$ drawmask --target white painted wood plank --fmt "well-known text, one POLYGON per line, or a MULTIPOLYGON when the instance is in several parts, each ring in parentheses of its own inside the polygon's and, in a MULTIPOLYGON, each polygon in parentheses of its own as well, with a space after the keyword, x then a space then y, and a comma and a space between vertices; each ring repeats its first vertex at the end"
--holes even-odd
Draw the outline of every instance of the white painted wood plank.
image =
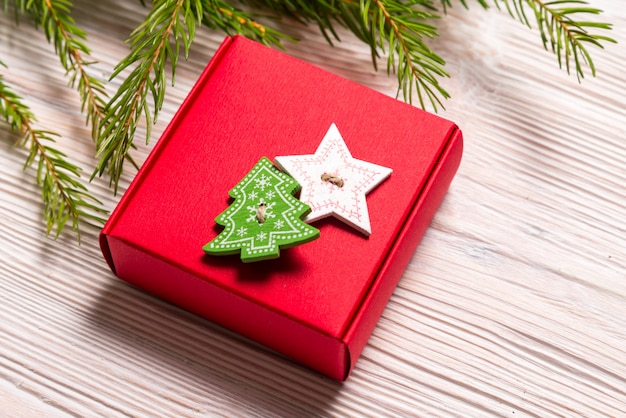
MULTIPOLYGON (((599 76, 580 83, 557 68, 555 58, 542 50, 538 36, 502 12, 454 7, 440 23, 441 38, 432 44, 446 58, 452 78, 444 82, 453 96, 442 115, 460 124, 467 144, 460 171, 348 382, 336 383, 252 345, 196 317, 118 281, 107 268, 97 246, 97 229, 86 229, 80 248, 65 235, 56 241, 44 237, 38 193, 31 170, 21 171, 25 153, 0 140, 0 410, 9 416, 388 416, 620 416, 626 412, 626 133, 625 69, 626 12, 612 0, 592 0, 592 4, 604 9, 620 45, 593 52, 599 76)), ((76 94, 69 88, 51 47, 44 44, 44 36, 25 21, 16 29, 10 17, 0 13, 0 59, 9 67, 0 71, 38 115, 40 125, 62 133, 59 143, 83 167, 93 166, 93 149, 76 94)), ((372 70, 368 48, 344 31, 335 49, 328 46, 316 29, 285 21, 284 28, 304 39, 298 44, 286 46, 289 53, 390 95, 395 95, 395 79, 372 70)), ((122 42, 147 11, 135 2, 76 2, 76 21, 86 29, 100 76, 106 78, 128 49, 122 42)), ((153 137, 159 136, 221 41, 220 33, 201 30, 189 61, 179 66, 175 88, 170 88, 153 137)), ((120 198, 110 193, 106 180, 96 180, 89 188, 111 209, 120 198)), ((136 159, 142 162, 152 146, 139 143, 136 159)), ((130 169, 122 179, 123 190, 134 174, 130 169)), ((2 138, 9 131, 0 124, 2 138)))

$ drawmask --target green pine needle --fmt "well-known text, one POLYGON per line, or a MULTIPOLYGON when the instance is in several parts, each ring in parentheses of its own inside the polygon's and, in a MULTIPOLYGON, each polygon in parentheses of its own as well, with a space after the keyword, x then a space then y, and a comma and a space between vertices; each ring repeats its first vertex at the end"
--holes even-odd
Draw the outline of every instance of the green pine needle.
POLYGON ((28 148, 29 152, 24 167, 26 169, 36 164, 36 180, 41 189, 44 211, 43 215, 46 226, 46 233, 50 234, 54 231, 57 238, 69 221, 72 230, 76 231, 80 240, 80 222, 94 222, 100 224, 104 222, 102 215, 106 214, 106 210, 102 209, 102 203, 91 195, 80 181, 80 168, 67 160, 67 156, 52 146, 59 135, 51 132, 34 128, 35 117, 27 106, 23 104, 20 97, 12 91, 0 76, 0 114, 13 130, 22 134, 18 145, 28 148))
POLYGON ((426 45, 425 39, 432 39, 438 36, 436 28, 427 22, 440 17, 431 10, 431 0, 413 0, 404 2, 383 0, 361 1, 360 10, 364 24, 372 35, 372 48, 378 48, 384 52, 387 45, 387 72, 397 74, 399 88, 405 101, 413 103, 413 93, 417 92, 419 103, 423 109, 426 105, 426 98, 435 111, 438 106, 443 106, 440 97, 449 98, 449 95, 439 83, 438 78, 443 77, 448 77, 448 73, 444 70, 445 61, 426 45))
POLYGON ((146 129, 146 141, 149 141, 151 125, 156 121, 164 100, 166 85, 166 62, 170 63, 173 75, 180 56, 181 44, 186 57, 194 37, 196 28, 202 18, 202 5, 200 1, 166 0, 154 2, 153 7, 143 23, 136 28, 129 40, 131 53, 117 65, 110 79, 118 76, 125 70, 130 70, 118 90, 105 107, 105 116, 98 127, 97 152, 99 159, 95 174, 101 175, 106 171, 110 176, 111 185, 116 193, 125 161, 132 146, 136 130, 141 120, 145 117, 146 129))
MULTIPOLYGON (((611 24, 586 20, 589 16, 602 14, 600 9, 589 7, 589 2, 585 0, 492 0, 499 9, 502 5, 511 16, 532 29, 532 24, 529 16, 534 17, 544 48, 555 54, 560 68, 564 66, 569 75, 574 70, 579 81, 585 77, 585 69, 586 67, 595 78, 596 69, 587 47, 592 46, 603 48, 603 42, 615 43, 615 40, 607 36, 593 32, 600 30, 605 31, 613 29, 611 24)), ((486 0, 476 0, 483 8, 488 9, 489 5, 486 0)), ((441 0, 444 10, 451 5, 450 0, 441 0)), ((467 4, 465 0, 459 0, 466 8, 467 4)))
POLYGON ((134 139, 136 129, 143 120, 146 127, 146 143, 150 138, 150 128, 156 121, 164 100, 167 83, 166 64, 171 66, 171 82, 174 82, 176 68, 182 51, 186 59, 194 39, 197 25, 203 24, 213 28, 218 28, 228 33, 239 33, 266 44, 280 46, 280 33, 256 22, 252 17, 222 1, 196 0, 163 0, 155 1, 151 10, 143 23, 138 26, 129 39, 131 53, 117 65, 111 78, 118 77, 124 71, 130 69, 130 73, 124 80, 116 93, 107 104, 104 110, 105 114, 100 123, 97 143, 99 161, 94 175, 102 175, 107 171, 113 190, 117 193, 118 183, 134 139))
MULTIPOLYGON (((91 52, 86 43, 86 33, 77 26, 71 15, 72 4, 71 0, 47 0, 33 1, 21 0, 15 2, 16 23, 19 23, 20 14, 30 14, 36 26, 41 27, 49 43, 53 44, 57 55, 63 68, 66 72, 69 86, 77 89, 81 99, 81 111, 86 115, 86 123, 92 126, 92 137, 95 141, 97 137, 97 128, 103 115, 106 96, 104 82, 88 74, 88 66, 92 63, 90 57, 91 52)), ((8 7, 8 1, 5 0, 5 11, 8 7)))
MULTIPOLYGON (((25 13, 45 32, 68 76, 69 85, 76 88, 81 98, 81 108, 91 126, 99 160, 92 176, 107 174, 115 193, 126 162, 134 163, 130 155, 137 127, 143 124, 146 129, 146 143, 150 138, 150 129, 157 119, 164 101, 168 81, 174 83, 176 68, 182 55, 186 60, 199 25, 231 34, 240 34, 270 46, 282 47, 282 41, 294 39, 259 21, 259 15, 236 7, 226 0, 155 0, 144 21, 138 25, 129 38, 130 52, 116 67, 111 78, 124 77, 121 85, 111 99, 106 96, 104 83, 89 75, 90 51, 86 44, 86 35, 71 18, 72 0, 4 0, 4 12, 14 11, 16 24, 25 13)), ((398 93, 406 102, 413 102, 416 94, 421 107, 429 105, 436 111, 449 96, 438 80, 447 76, 444 60, 428 46, 428 41, 439 36, 434 24, 441 17, 434 0, 238 0, 257 10, 264 10, 267 18, 277 20, 286 16, 307 24, 315 23, 330 44, 339 40, 337 26, 344 27, 370 47, 374 68, 380 56, 386 56, 386 72, 397 75, 398 93)), ((73 228, 78 229, 78 219, 99 220, 97 202, 77 180, 79 168, 69 162, 61 152, 52 147, 55 134, 31 127, 35 117, 6 86, 2 85, 0 113, 31 147, 27 165, 38 161, 37 181, 42 186, 48 234, 55 228, 58 234, 71 218, 73 228)), ((602 33, 612 29, 611 24, 593 21, 588 18, 601 14, 600 10, 589 6, 585 0, 475 0, 486 10, 492 5, 503 9, 526 26, 536 25, 544 47, 554 53, 560 66, 582 79, 587 68, 594 77, 596 70, 588 46, 600 47, 615 40, 602 33)), ((445 13, 453 0, 440 0, 439 7, 445 13)), ((468 0, 457 0, 464 7, 468 7, 468 0)))

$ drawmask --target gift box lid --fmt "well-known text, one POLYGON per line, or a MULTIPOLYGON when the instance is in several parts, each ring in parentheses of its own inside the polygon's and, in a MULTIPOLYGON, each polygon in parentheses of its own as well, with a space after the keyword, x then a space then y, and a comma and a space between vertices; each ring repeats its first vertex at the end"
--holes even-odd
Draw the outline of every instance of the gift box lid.
POLYGON ((458 167, 462 145, 461 134, 455 124, 242 37, 228 38, 222 44, 147 159, 101 232, 101 248, 112 270, 121 278, 340 380, 347 377, 458 167), (368 236, 330 216, 310 224, 320 230, 320 239, 282 251, 278 259, 246 264, 236 255, 218 257, 205 254, 202 247, 217 236, 223 228, 214 219, 232 203, 228 193, 264 155, 273 161, 276 156, 313 154, 332 125, 338 129, 353 157, 393 169, 392 175, 366 195, 372 234, 368 236))

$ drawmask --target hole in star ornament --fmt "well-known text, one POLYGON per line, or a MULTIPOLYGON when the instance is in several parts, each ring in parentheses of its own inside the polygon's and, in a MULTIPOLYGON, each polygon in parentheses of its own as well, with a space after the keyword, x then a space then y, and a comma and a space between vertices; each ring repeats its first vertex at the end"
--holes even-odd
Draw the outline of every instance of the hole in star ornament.
POLYGON ((333 216, 368 236, 372 233, 366 198, 367 194, 391 175, 392 169, 358 159, 353 158, 337 126, 333 123, 328 130, 314 154, 275 157, 275 162, 284 171, 294 177, 301 186, 300 200, 311 207, 311 211, 303 221, 309 223, 325 217, 333 216))

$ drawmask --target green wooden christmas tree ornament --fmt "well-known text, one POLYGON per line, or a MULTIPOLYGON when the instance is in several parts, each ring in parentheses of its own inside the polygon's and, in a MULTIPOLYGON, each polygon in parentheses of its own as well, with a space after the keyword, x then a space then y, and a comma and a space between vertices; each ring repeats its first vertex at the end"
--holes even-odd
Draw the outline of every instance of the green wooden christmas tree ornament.
POLYGON ((205 252, 214 255, 229 255, 239 253, 243 262, 251 262, 279 258, 280 250, 309 242, 319 237, 319 230, 305 223, 303 219, 311 210, 309 206, 293 196, 301 187, 293 178, 277 169, 268 158, 262 157, 253 169, 228 193, 234 200, 225 211, 219 214, 215 219, 218 224, 224 226, 224 230, 214 239, 202 247, 205 252))

